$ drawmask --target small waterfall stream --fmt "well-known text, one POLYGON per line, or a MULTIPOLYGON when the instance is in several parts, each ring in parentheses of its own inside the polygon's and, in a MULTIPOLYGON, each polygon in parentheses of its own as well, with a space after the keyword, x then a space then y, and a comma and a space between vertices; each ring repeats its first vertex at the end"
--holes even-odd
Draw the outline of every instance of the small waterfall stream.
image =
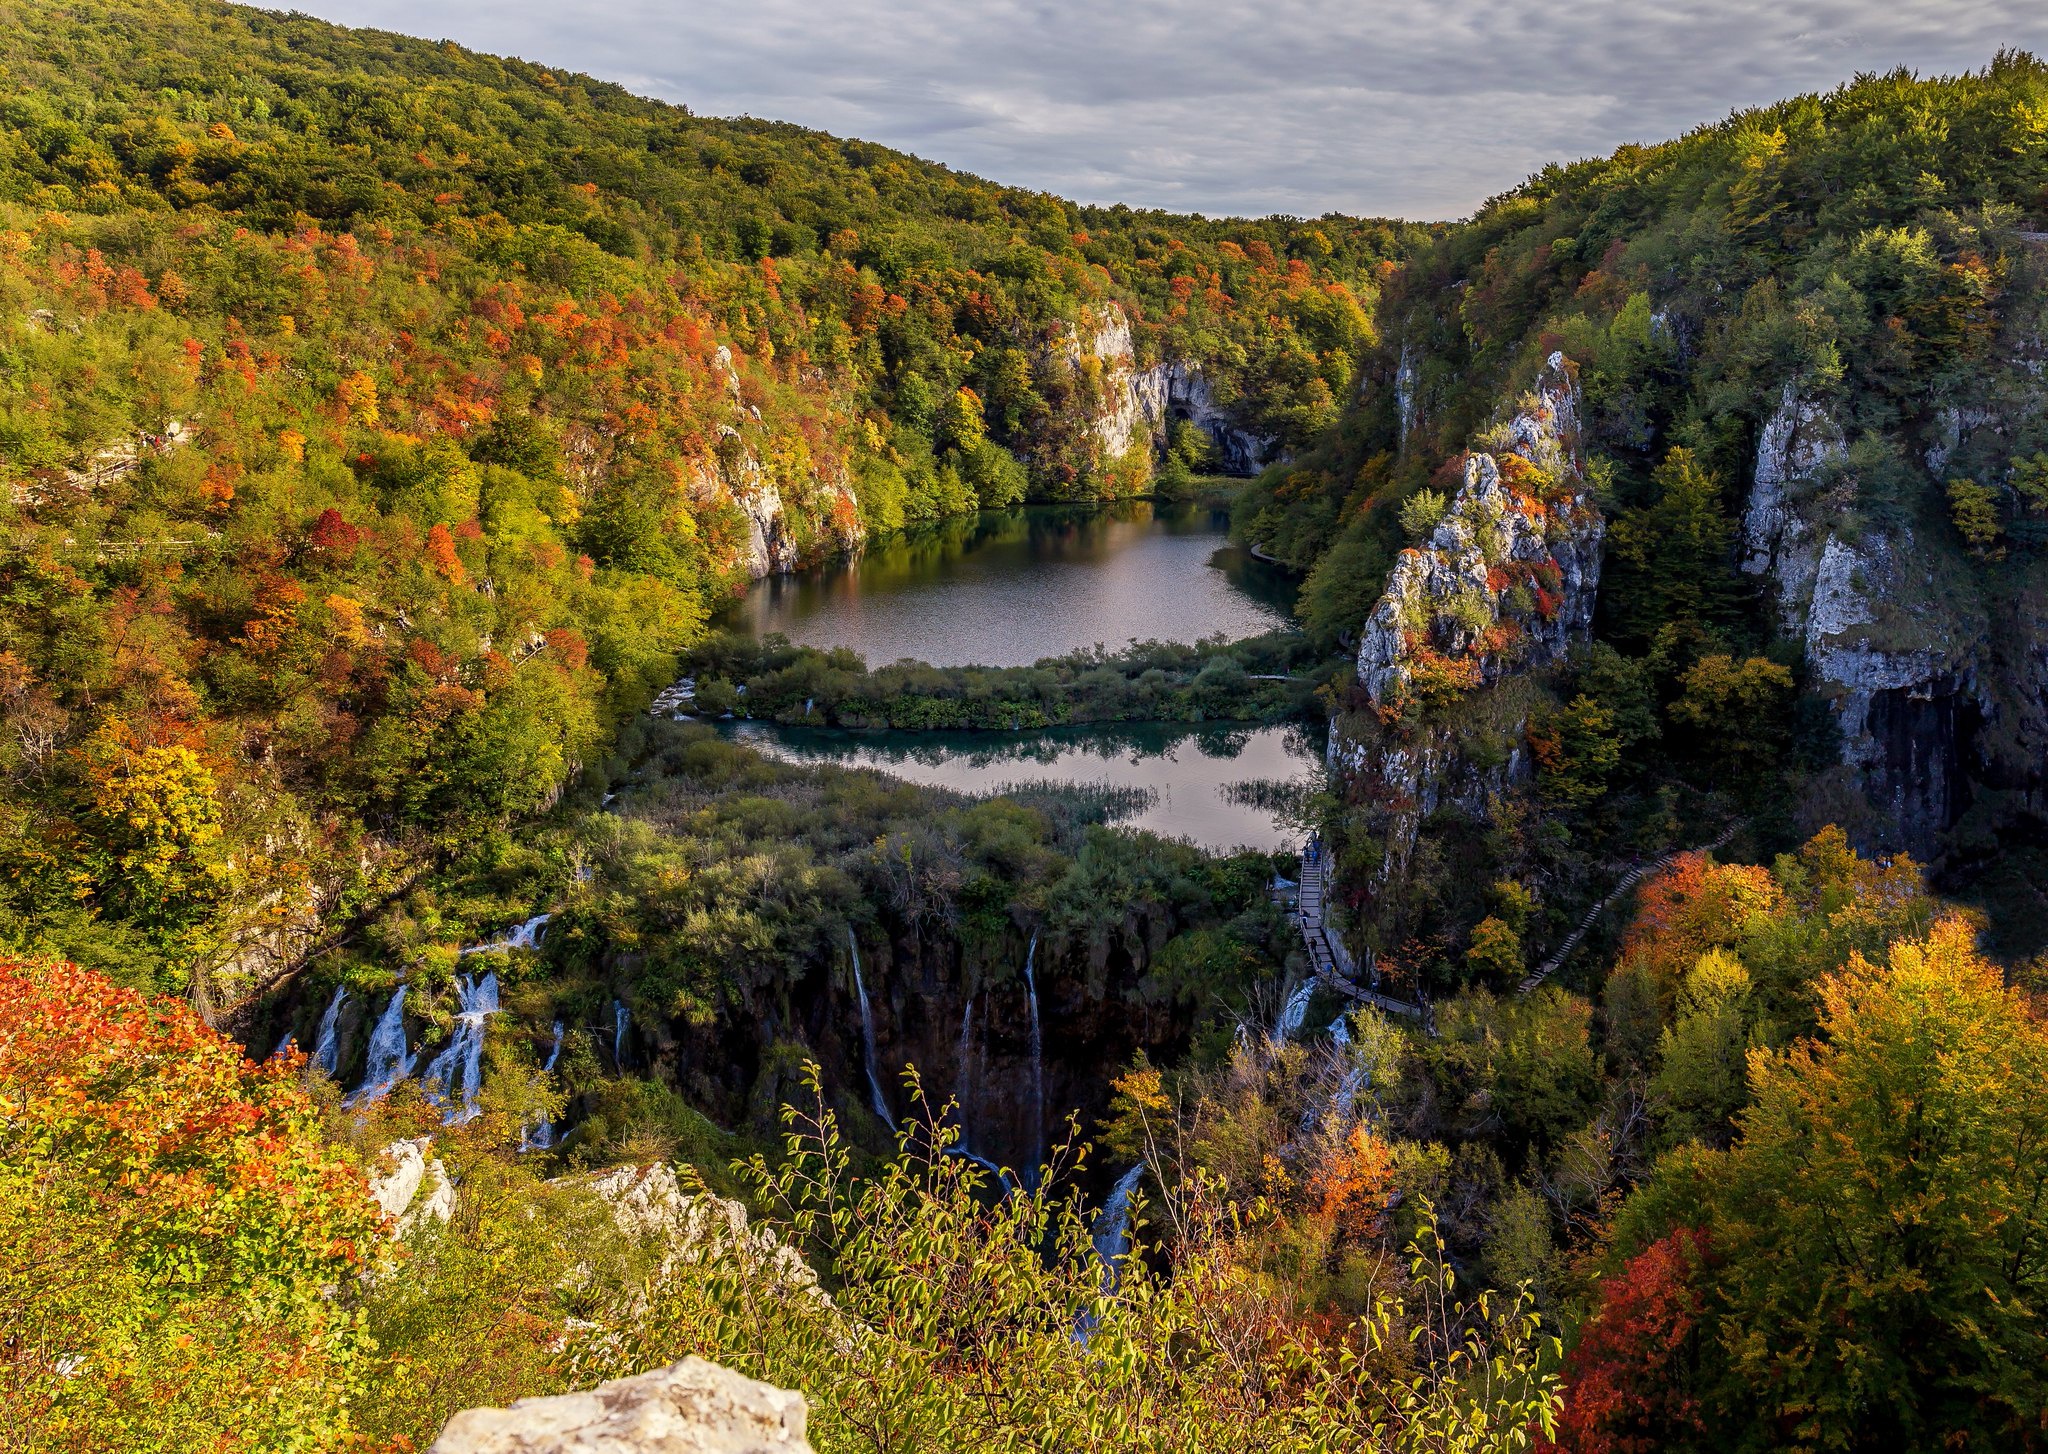
POLYGON ((1130 1245, 1130 1202, 1147 1169, 1144 1162, 1140 1161, 1119 1178, 1094 1225, 1092 1239, 1098 1260, 1102 1265, 1105 1288, 1114 1288, 1119 1264, 1128 1253, 1130 1245))
POLYGON ((849 926, 848 937, 864 1046, 866 1074, 874 1112, 885 1124, 893 1125, 893 1119, 877 1073, 879 1057, 870 1003, 865 989, 857 941, 853 931, 849 926))
POLYGON ((613 1005, 613 1026, 614 1030, 613 1045, 615 1067, 622 1072, 625 1068, 625 1054, 626 1042, 631 1023, 630 1011, 623 1001, 615 998, 613 1005))
POLYGON ((411 1074, 414 1059, 407 1051, 403 1014, 407 986, 400 983, 372 1030, 367 1055, 363 1084, 343 1103, 351 1108, 380 1100, 396 1084, 411 1074))
POLYGON ((970 1123, 973 1084, 971 1070, 971 1037, 973 998, 971 993, 967 998, 961 1024, 958 1052, 959 1060, 959 1075, 956 1093, 957 1112, 962 1132, 956 1148, 965 1155, 968 1147, 968 1127, 970 1123))
POLYGON ((457 982, 459 1012, 449 1041, 422 1072, 422 1082, 435 1104, 456 1103, 443 1117, 445 1125, 464 1124, 479 1114, 477 1100, 481 1085, 481 1059, 484 1047, 486 1017, 499 1011, 499 987, 496 972, 488 972, 481 977, 459 976, 457 982))
POLYGON ((347 996, 346 987, 338 987, 319 1023, 312 1059, 312 1063, 332 1078, 337 1076, 339 1068, 337 1034, 338 1018, 347 996))
POLYGON ((465 947, 460 951, 463 956, 482 952, 524 950, 537 950, 543 930, 553 915, 548 912, 542 912, 514 927, 503 938, 465 947))
POLYGON ((1306 980, 1291 993, 1275 1022, 1273 1037, 1277 1040, 1288 1040, 1299 1033, 1303 1026, 1310 1001, 1315 991, 1316 981, 1311 978, 1306 980))
MULTIPOLYGON (((555 1128, 552 1121, 544 1118, 531 1128, 522 1131, 521 1150, 550 1149, 555 1141, 555 1128)), ((553 1022, 551 1048, 541 1069, 543 1074, 551 1073, 558 1060, 563 1046, 564 1034, 564 1024, 558 1019, 553 1022)))
POLYGON ((1030 1046, 1032 1065, 1032 1113, 1033 1157, 1027 1175, 1035 1186, 1038 1166, 1043 1162, 1044 1144, 1044 1125, 1043 1052, 1039 1000, 1035 984, 1034 963, 1038 935, 1035 929, 1031 936, 1024 967, 1024 974, 1028 990, 1030 1046))

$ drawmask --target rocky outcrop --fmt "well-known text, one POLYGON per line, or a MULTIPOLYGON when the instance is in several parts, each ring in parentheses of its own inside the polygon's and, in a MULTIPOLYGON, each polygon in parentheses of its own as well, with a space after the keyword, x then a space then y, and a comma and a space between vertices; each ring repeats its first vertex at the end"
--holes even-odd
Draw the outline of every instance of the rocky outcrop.
POLYGON ((401 1237, 425 1219, 447 1223, 454 1211, 454 1190, 442 1162, 428 1154, 432 1145, 431 1138, 423 1137, 393 1142, 383 1153, 392 1163, 390 1170, 369 1180, 370 1197, 394 1224, 392 1236, 401 1237))
POLYGON ((1332 732, 1331 762, 1366 778, 1382 838, 1377 887, 1383 887, 1408 862, 1422 821, 1448 801, 1478 815, 1489 796, 1527 773, 1524 700, 1503 687, 1558 660, 1590 630, 1601 569, 1605 522, 1589 493, 1578 452, 1580 405, 1574 367, 1560 354, 1551 355, 1533 392, 1491 436, 1499 452, 1468 455, 1461 486, 1427 539, 1402 553, 1361 635, 1355 671, 1368 708, 1356 730, 1332 732), (1453 702, 1473 721, 1492 718, 1479 736, 1502 747, 1481 763, 1468 755, 1473 732, 1454 730, 1444 719, 1453 702))
POLYGON ((741 563, 754 579, 795 569, 809 558, 859 546, 865 536, 852 486, 836 466, 815 459, 799 462, 802 511, 794 514, 785 500, 782 486, 766 467, 744 432, 746 425, 762 423, 759 411, 744 404, 730 349, 721 345, 714 359, 731 397, 735 423, 721 426, 715 456, 684 465, 693 499, 715 500, 721 492, 731 498, 749 522, 741 563))
POLYGON ((504 1409, 472 1409, 454 1415, 430 1449, 430 1454, 809 1454, 804 1397, 745 1377, 694 1356, 671 1366, 608 1382, 590 1391, 521 1400, 504 1409))
MULTIPOLYGON (((1866 850, 1907 849, 1928 858, 1966 805, 1968 738, 1986 706, 1977 688, 1987 626, 1973 574, 1950 549, 1927 545, 1909 529, 1854 529, 1855 480, 1849 473, 1844 435, 1823 406, 1788 385, 1759 437, 1752 487, 1743 518, 1743 570, 1767 579, 1782 630, 1801 643, 1815 692, 1827 700, 1840 735, 1840 760, 1875 815, 1857 834, 1866 850)), ((1965 411, 1951 409, 1939 423, 1941 435, 1929 449, 1929 467, 1945 466, 1967 428, 1965 411)))
POLYGON ((1174 423, 1190 422, 1208 434, 1223 472, 1236 475, 1253 475, 1279 456, 1275 441, 1243 429, 1217 401, 1197 362, 1176 359, 1138 369, 1129 316, 1113 304, 1101 311, 1090 325, 1067 330, 1060 349, 1074 370, 1098 369, 1101 404, 1089 422, 1090 431, 1106 458, 1121 458, 1141 444, 1163 449, 1174 423))

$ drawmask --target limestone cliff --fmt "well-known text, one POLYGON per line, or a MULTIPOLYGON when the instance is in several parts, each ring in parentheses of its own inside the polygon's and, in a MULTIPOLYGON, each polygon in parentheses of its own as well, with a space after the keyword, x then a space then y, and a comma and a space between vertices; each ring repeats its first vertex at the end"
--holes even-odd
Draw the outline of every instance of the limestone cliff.
POLYGON ((1606 524, 1588 491, 1578 451, 1580 397, 1572 364, 1553 353, 1532 392, 1487 440, 1498 452, 1467 455, 1460 487, 1426 540, 1402 553, 1362 633, 1355 666, 1363 708, 1340 720, 1331 742, 1332 761, 1364 779, 1377 846, 1376 890, 1394 878, 1408 860, 1421 822, 1448 802, 1476 816, 1489 796, 1528 771, 1522 740, 1529 699, 1517 682, 1560 658, 1591 629, 1606 524))
POLYGON ((1139 368, 1129 315, 1113 303, 1063 335, 1059 351, 1073 370, 1093 376, 1099 401, 1089 420, 1090 432, 1107 458, 1122 458, 1141 442, 1161 450, 1174 423, 1190 422, 1209 436, 1218 465, 1226 474, 1253 475, 1279 456, 1275 441, 1247 430, 1216 400, 1214 390, 1196 360, 1170 360, 1139 368))
MULTIPOLYGON (((1984 685, 1990 622, 1978 575, 1951 543, 1910 527, 1871 528, 1852 509, 1858 493, 1842 432, 1824 406, 1787 384, 1778 407, 1760 431, 1751 489, 1743 517, 1743 570, 1765 579, 1781 629, 1802 646, 1814 690, 1826 701, 1839 732, 1841 769, 1869 815, 1851 826, 1866 849, 1907 848, 1925 859, 1939 854, 1941 835, 1955 824, 1967 802, 1974 724, 1996 709, 1984 685)), ((1945 465, 1959 446, 1964 414, 1953 410, 1929 450, 1931 466, 1945 465)))

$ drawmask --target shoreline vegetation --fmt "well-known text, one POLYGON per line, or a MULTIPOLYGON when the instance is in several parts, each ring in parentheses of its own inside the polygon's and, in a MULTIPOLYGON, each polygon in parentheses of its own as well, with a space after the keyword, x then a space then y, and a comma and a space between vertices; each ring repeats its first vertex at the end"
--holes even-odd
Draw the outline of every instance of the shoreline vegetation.
POLYGON ((778 632, 755 639, 725 631, 682 656, 682 679, 694 682, 693 710, 706 719, 732 715, 793 726, 932 731, 1022 732, 1062 726, 1138 722, 1278 722, 1310 711, 1341 668, 1296 632, 1275 632, 1234 642, 1213 638, 1190 645, 1158 641, 1134 642, 1115 652, 1100 645, 1021 667, 935 667, 910 659, 872 668, 851 648, 827 649, 796 644, 778 632))

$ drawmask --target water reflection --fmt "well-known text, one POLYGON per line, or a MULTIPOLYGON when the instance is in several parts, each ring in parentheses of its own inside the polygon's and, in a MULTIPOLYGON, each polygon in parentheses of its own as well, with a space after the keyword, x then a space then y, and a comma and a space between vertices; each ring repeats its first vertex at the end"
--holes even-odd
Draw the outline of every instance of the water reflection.
POLYGON ((1201 505, 1128 501, 1105 507, 1032 507, 963 517, 878 540, 859 557, 760 582, 726 614, 723 624, 758 634, 780 631, 807 645, 855 648, 874 666, 907 657, 939 665, 1020 665, 1101 643, 1116 648, 1131 640, 1195 641, 1219 632, 1235 639, 1290 625, 1293 587, 1287 575, 1227 544, 1227 513, 1201 505))
POLYGON ((1295 836, 1269 803, 1270 793, 1244 791, 1243 784, 1300 783, 1314 778, 1323 756, 1317 729, 1303 724, 1272 726, 1143 724, 1066 728, 1020 734, 868 732, 797 728, 754 722, 724 723, 732 737, 781 760, 873 768, 921 784, 981 795, 1023 785, 1081 783, 1140 790, 1148 795, 1144 807, 1117 820, 1125 825, 1185 839, 1214 852, 1245 846, 1268 851, 1292 848, 1295 836))

